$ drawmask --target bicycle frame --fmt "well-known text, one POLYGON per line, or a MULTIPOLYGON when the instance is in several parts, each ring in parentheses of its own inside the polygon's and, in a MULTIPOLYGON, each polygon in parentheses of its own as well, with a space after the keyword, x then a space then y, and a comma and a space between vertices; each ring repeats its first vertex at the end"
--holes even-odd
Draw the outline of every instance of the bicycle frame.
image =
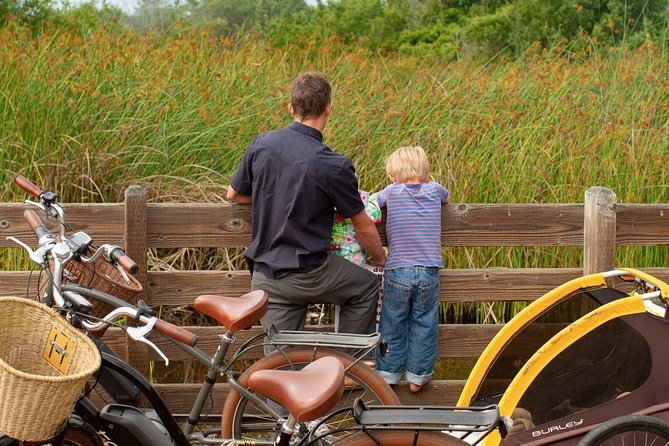
MULTIPOLYGON (((200 349, 166 336, 168 340, 199 362, 209 368, 186 421, 183 431, 179 428, 179 435, 192 436, 195 428, 200 420, 203 408, 218 376, 224 375, 226 381, 232 389, 264 409, 278 419, 283 419, 282 415, 276 412, 267 402, 266 398, 258 396, 242 386, 237 382, 231 368, 238 359, 253 349, 258 349, 267 344, 278 346, 297 345, 313 347, 315 353, 319 347, 337 347, 358 349, 362 356, 375 348, 379 342, 379 334, 359 335, 301 331, 302 332, 275 332, 271 329, 248 339, 228 361, 224 360, 234 339, 234 332, 228 331, 220 335, 221 342, 212 358, 200 349), (258 341, 264 338, 268 339, 263 342, 258 341)), ((132 367, 115 358, 103 362, 103 366, 117 372, 138 387, 141 393, 148 397, 154 407, 154 403, 165 406, 153 387, 132 367)), ((75 292, 85 297, 94 299, 116 308, 130 305, 128 303, 114 296, 96 289, 74 284, 65 283, 61 285, 61 292, 75 292)), ((168 419, 173 421, 174 417, 165 409, 168 419)), ((200 443, 207 443, 205 438, 197 438, 200 443)), ((268 442, 258 442, 256 444, 272 444, 268 442)), ((108 359, 112 356, 104 354, 108 359)))

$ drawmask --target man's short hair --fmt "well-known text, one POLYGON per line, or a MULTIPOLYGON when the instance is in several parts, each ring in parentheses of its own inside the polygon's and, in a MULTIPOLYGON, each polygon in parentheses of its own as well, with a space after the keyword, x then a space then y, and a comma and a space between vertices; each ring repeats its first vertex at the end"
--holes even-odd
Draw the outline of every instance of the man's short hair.
POLYGON ((321 116, 331 101, 331 86, 327 78, 320 73, 314 72, 304 72, 299 74, 293 83, 291 93, 291 100, 294 114, 301 119, 315 118, 321 116))

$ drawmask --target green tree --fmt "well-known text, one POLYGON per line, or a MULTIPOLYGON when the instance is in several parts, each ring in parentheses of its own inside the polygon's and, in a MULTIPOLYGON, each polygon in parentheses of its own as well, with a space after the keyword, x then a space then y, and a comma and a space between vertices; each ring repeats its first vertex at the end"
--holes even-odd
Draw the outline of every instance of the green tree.
POLYGON ((603 43, 610 45, 630 40, 633 46, 645 40, 648 33, 654 34, 662 32, 666 28, 669 11, 669 3, 665 0, 608 0, 605 12, 601 15, 592 30, 593 35, 603 43))
POLYGON ((120 21, 126 15, 118 8, 104 3, 98 7, 93 0, 77 4, 73 4, 67 1, 59 2, 48 0, 0 0, 0 26, 5 26, 10 19, 20 26, 25 26, 37 33, 46 26, 56 28, 70 29, 82 33, 90 32, 102 26, 120 27, 120 21))
POLYGON ((12 18, 21 24, 34 28, 39 26, 50 19, 54 10, 53 2, 50 0, 0 0, 0 25, 6 24, 8 19, 12 18))
POLYGON ((227 33, 236 32, 241 29, 263 33, 273 20, 280 20, 303 11, 308 8, 304 0, 246 0, 242 1, 236 0, 192 0, 188 5, 188 18, 191 23, 199 27, 210 27, 221 33, 227 33))

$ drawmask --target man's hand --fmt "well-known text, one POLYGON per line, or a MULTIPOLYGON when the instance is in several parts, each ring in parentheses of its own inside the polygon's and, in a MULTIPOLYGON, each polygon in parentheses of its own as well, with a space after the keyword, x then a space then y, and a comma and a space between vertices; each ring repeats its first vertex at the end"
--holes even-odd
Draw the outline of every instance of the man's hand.
POLYGON ((370 257, 367 263, 374 266, 383 267, 386 261, 386 255, 384 250, 376 227, 364 210, 351 218, 356 233, 357 239, 360 244, 370 257))
POLYGON ((226 195, 227 199, 233 202, 241 204, 252 204, 252 196, 240 194, 235 191, 231 186, 228 186, 227 193, 226 195))

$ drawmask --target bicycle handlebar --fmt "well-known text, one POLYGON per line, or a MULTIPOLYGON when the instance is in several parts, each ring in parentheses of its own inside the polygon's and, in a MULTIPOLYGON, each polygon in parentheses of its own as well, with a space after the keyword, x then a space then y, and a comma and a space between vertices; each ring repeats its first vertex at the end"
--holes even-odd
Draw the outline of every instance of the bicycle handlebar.
POLYGON ((183 328, 168 322, 158 318, 153 328, 168 336, 178 341, 191 346, 191 348, 195 346, 198 340, 198 336, 195 334, 183 328))
MULTIPOLYGON (((150 327, 140 327, 136 328, 128 327, 128 331, 133 330, 138 330, 142 331, 142 335, 148 334, 149 330, 155 330, 175 340, 194 347, 198 340, 198 336, 191 332, 181 327, 154 317, 140 314, 139 321, 146 324, 151 323, 150 327)), ((83 321, 84 327, 92 331, 96 331, 106 327, 117 320, 123 317, 130 317, 136 320, 139 310, 133 306, 123 306, 113 310, 105 316, 98 322, 83 321)))
POLYGON ((43 193, 38 187, 25 177, 21 175, 17 175, 14 179, 14 183, 16 184, 25 191, 39 198, 43 193))
MULTIPOLYGON (((56 202, 58 196, 54 193, 50 192, 44 192, 28 179, 19 174, 14 178, 14 182, 25 191, 39 198, 43 204, 30 203, 38 206, 49 215, 57 217, 61 225, 61 242, 66 238, 64 230, 65 226, 64 215, 62 209, 56 202)), ((111 245, 105 245, 106 249, 107 258, 111 263, 120 265, 126 271, 132 274, 136 274, 139 268, 137 264, 119 247, 111 245)), ((50 234, 50 232, 43 224, 35 212, 31 211, 24 213, 27 222, 35 233, 38 241, 45 235, 50 234)), ((96 257, 92 257, 87 260, 92 262, 96 257)))
POLYGON ((29 209, 24 211, 24 217, 28 224, 35 234, 37 241, 40 241, 45 235, 49 235, 53 236, 50 231, 46 227, 38 215, 33 210, 29 209))
POLYGON ((131 258, 119 247, 115 246, 115 247, 109 249, 108 256, 109 260, 113 262, 118 264, 127 271, 132 274, 136 274, 139 268, 135 261, 131 258))

